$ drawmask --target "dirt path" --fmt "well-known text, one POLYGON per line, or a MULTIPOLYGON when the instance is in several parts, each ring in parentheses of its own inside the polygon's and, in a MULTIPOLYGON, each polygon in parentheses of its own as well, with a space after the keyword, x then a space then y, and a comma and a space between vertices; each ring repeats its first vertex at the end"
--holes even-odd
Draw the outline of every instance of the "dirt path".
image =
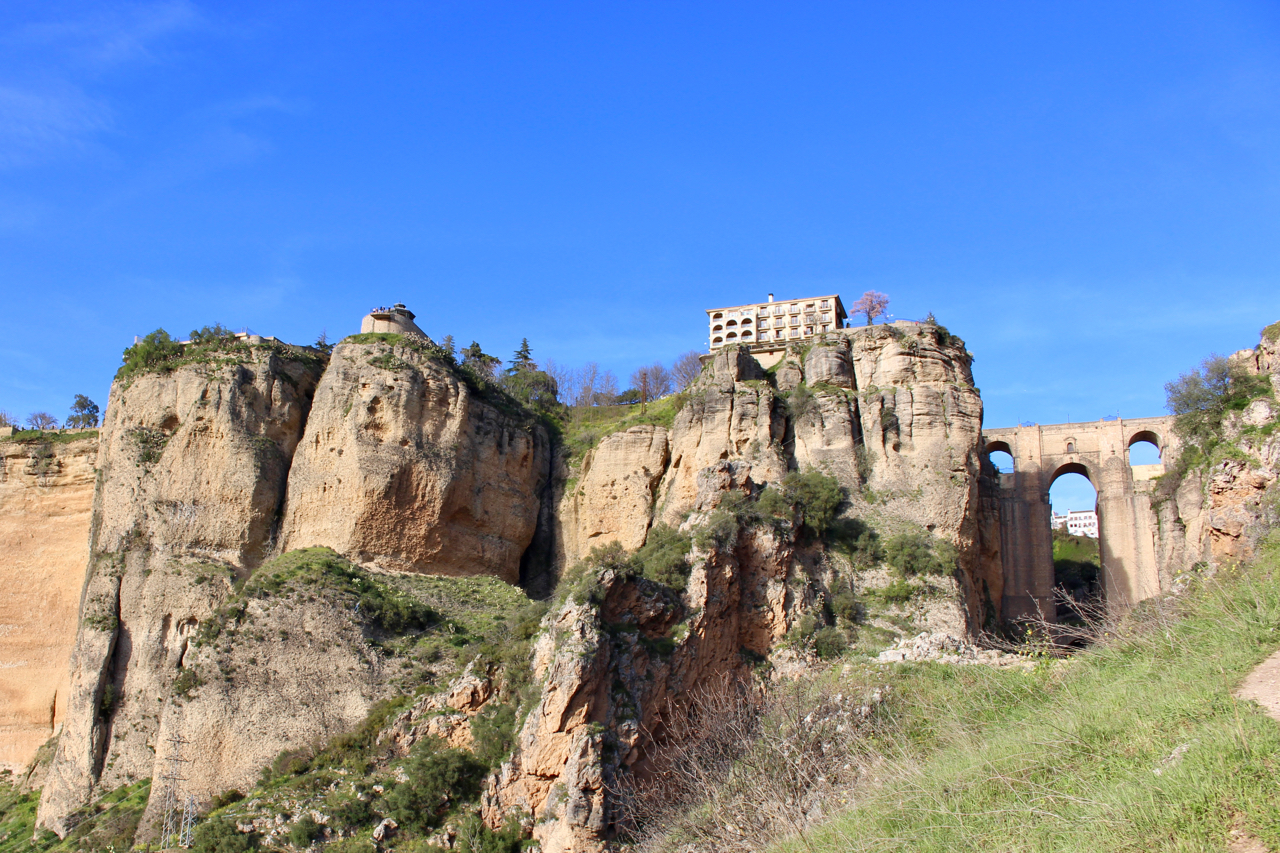
MULTIPOLYGON (((1270 717, 1280 722, 1280 651, 1277 651, 1251 671, 1234 694, 1238 699, 1256 701, 1270 717)), ((1268 848, 1255 837, 1244 831, 1237 829, 1232 832, 1232 838, 1229 848, 1230 853, 1268 853, 1268 848)))
POLYGON ((1239 699, 1256 701, 1272 719, 1280 720, 1280 650, 1261 663, 1248 675, 1234 694, 1239 699))

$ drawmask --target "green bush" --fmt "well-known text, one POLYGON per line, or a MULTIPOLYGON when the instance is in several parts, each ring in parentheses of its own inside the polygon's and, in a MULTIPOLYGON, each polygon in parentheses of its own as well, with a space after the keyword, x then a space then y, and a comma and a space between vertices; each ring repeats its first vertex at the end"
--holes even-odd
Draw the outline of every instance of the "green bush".
POLYGON ((846 587, 835 592, 830 599, 830 603, 833 614, 849 623, 859 623, 865 616, 865 608, 857 594, 850 587, 846 587))
POLYGON ((258 847, 259 838, 256 833, 240 833, 231 819, 220 818, 201 823, 194 829, 192 850, 196 853, 246 853, 258 847))
POLYGON ((916 593, 919 589, 902 579, 897 579, 887 586, 876 591, 876 595, 888 604, 906 604, 916 593))
POLYGON ((645 544, 634 556, 644 577, 678 590, 685 589, 691 569, 688 558, 692 545, 692 536, 660 522, 650 529, 645 544))
POLYGON ((169 361, 179 358, 183 352, 183 346, 172 338, 164 329, 157 329, 124 351, 123 356, 123 365, 117 373, 117 378, 122 378, 136 372, 157 367, 169 361))
POLYGON ((878 563, 883 557, 878 533, 863 521, 855 518, 837 518, 832 521, 827 530, 825 539, 833 548, 847 556, 853 565, 860 567, 869 567, 878 563))
POLYGON ((509 818, 503 829, 496 831, 490 829, 477 815, 472 814, 459 821, 457 839, 454 849, 458 853, 519 853, 523 848, 521 827, 518 819, 513 816, 509 818))
POLYGON ((835 478, 814 468, 803 472, 789 472, 781 481, 766 488, 759 497, 757 511, 763 517, 774 517, 790 522, 798 529, 811 536, 822 537, 834 523, 839 509, 845 500, 846 494, 835 478))
POLYGON ((1204 360, 1200 367, 1181 375, 1178 380, 1165 384, 1166 407, 1175 417, 1175 429, 1184 440, 1200 447, 1201 451, 1207 454, 1220 439, 1222 423, 1228 413, 1244 409, 1252 400, 1272 395, 1269 377, 1250 374, 1243 366, 1225 357, 1214 354, 1204 360))
POLYGON ((419 744, 418 750, 404 766, 408 781, 397 784, 388 792, 385 798, 389 813, 401 827, 420 832, 428 831, 438 826, 444 816, 456 806, 478 796, 482 779, 488 768, 468 752, 452 748, 440 749, 437 741, 427 740, 419 744))
POLYGON ((245 799, 245 794, 237 789, 232 789, 215 796, 211 802, 210 809, 216 810, 245 799))
POLYGON ((845 633, 836 627, 825 627, 815 632, 813 636, 813 643, 816 654, 823 659, 829 659, 837 657, 844 653, 848 647, 848 640, 845 633))
POLYGON ((471 719, 471 729, 473 740, 472 751, 476 758, 488 768, 496 768, 511 753, 514 742, 514 730, 517 719, 515 705, 506 703, 491 705, 471 719))
POLYGON ((884 548, 884 560, 903 576, 928 575, 946 575, 954 570, 954 548, 926 534, 916 533, 906 533, 895 536, 886 542, 884 548))
POLYGON ((309 847, 320 835, 323 828, 309 814, 305 814, 295 822, 289 833, 289 841, 293 846, 302 848, 309 847))
POLYGON ((262 566, 250 579, 244 589, 245 596, 262 598, 279 593, 287 588, 312 590, 326 588, 357 597, 357 613, 388 634, 401 634, 425 629, 439 622, 438 614, 417 599, 378 580, 329 548, 315 547, 291 551, 262 566))

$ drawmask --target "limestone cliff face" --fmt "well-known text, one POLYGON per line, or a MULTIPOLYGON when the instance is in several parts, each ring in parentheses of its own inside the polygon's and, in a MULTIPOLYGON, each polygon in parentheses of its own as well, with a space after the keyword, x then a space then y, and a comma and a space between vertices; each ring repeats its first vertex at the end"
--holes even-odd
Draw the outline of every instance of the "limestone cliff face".
POLYGON ((617 539, 630 549, 643 543, 647 526, 659 520, 675 526, 699 507, 700 479, 709 468, 732 461, 738 474, 759 485, 777 481, 789 471, 814 467, 834 475, 850 494, 850 513, 891 527, 913 521, 958 546, 972 622, 982 624, 987 597, 977 593, 982 579, 978 551, 978 488, 982 407, 963 344, 939 326, 907 323, 842 330, 806 349, 790 352, 770 377, 744 348, 718 351, 691 389, 670 430, 641 426, 605 439, 582 460, 577 479, 560 499, 561 550, 568 565, 594 545, 617 539))
POLYGON ((549 627, 535 647, 534 671, 545 687, 519 733, 516 755, 490 780, 483 811, 490 824, 500 825, 508 812, 533 814, 535 836, 545 853, 603 850, 619 819, 614 791, 624 775, 645 773, 646 762, 660 742, 666 716, 690 700, 691 691, 715 678, 748 678, 751 656, 764 657, 787 628, 789 614, 804 602, 804 585, 787 585, 805 571, 790 545, 764 532, 745 533, 732 551, 702 555, 684 593, 610 570, 603 571, 589 600, 568 600, 549 616, 549 627))
POLYGON ((323 364, 313 353, 255 346, 249 359, 239 364, 192 364, 162 373, 148 373, 114 383, 97 453, 98 478, 78 631, 71 660, 71 683, 66 720, 41 801, 40 824, 65 832, 65 816, 90 798, 95 791, 151 776, 162 751, 157 739, 165 721, 166 703, 196 625, 218 607, 230 588, 228 582, 211 583, 209 564, 244 573, 272 552, 289 468, 323 364))
POLYGON ((316 393, 316 402, 291 471, 282 542, 285 550, 316 545, 329 546, 354 560, 390 569, 448 575, 493 574, 511 583, 520 582, 520 561, 534 536, 542 491, 550 475, 550 442, 544 429, 481 399, 455 372, 405 345, 345 343, 337 346, 316 393))
POLYGON ((0 578, 0 687, 0 768, 20 773, 31 761, 39 747, 53 735, 65 716, 69 689, 68 662, 76 632, 78 603, 88 554, 89 524, 93 499, 97 433, 92 431, 69 443, 0 441, 0 578))

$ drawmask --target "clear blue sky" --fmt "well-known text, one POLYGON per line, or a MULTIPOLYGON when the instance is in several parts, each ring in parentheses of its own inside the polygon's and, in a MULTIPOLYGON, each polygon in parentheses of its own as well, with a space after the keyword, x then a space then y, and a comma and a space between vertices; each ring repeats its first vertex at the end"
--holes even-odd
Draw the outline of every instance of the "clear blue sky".
POLYGON ((77 3, 7 1, 0 13, 0 407, 19 416, 43 408, 62 418, 77 391, 105 404, 111 375, 131 338, 161 326, 178 335, 214 320, 299 342, 351 333, 370 306, 404 300, 430 335, 472 341, 506 359, 526 335, 536 356, 574 365, 593 359, 624 377, 637 365, 705 346, 705 307, 777 296, 885 291, 898 318, 932 313, 969 342, 990 425, 1160 414, 1164 383, 1208 354, 1251 346, 1280 309, 1280 5, 1273 2, 871 3, 272 3, 77 3))

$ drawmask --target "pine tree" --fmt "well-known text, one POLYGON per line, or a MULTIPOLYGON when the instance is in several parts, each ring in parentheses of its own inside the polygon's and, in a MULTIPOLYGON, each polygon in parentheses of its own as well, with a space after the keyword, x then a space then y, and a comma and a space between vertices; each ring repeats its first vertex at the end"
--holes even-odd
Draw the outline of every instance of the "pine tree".
POLYGON ((506 371, 510 374, 522 371, 529 370, 537 370, 539 366, 532 360, 531 353, 531 349, 527 338, 523 338, 521 346, 514 355, 511 367, 506 371))

